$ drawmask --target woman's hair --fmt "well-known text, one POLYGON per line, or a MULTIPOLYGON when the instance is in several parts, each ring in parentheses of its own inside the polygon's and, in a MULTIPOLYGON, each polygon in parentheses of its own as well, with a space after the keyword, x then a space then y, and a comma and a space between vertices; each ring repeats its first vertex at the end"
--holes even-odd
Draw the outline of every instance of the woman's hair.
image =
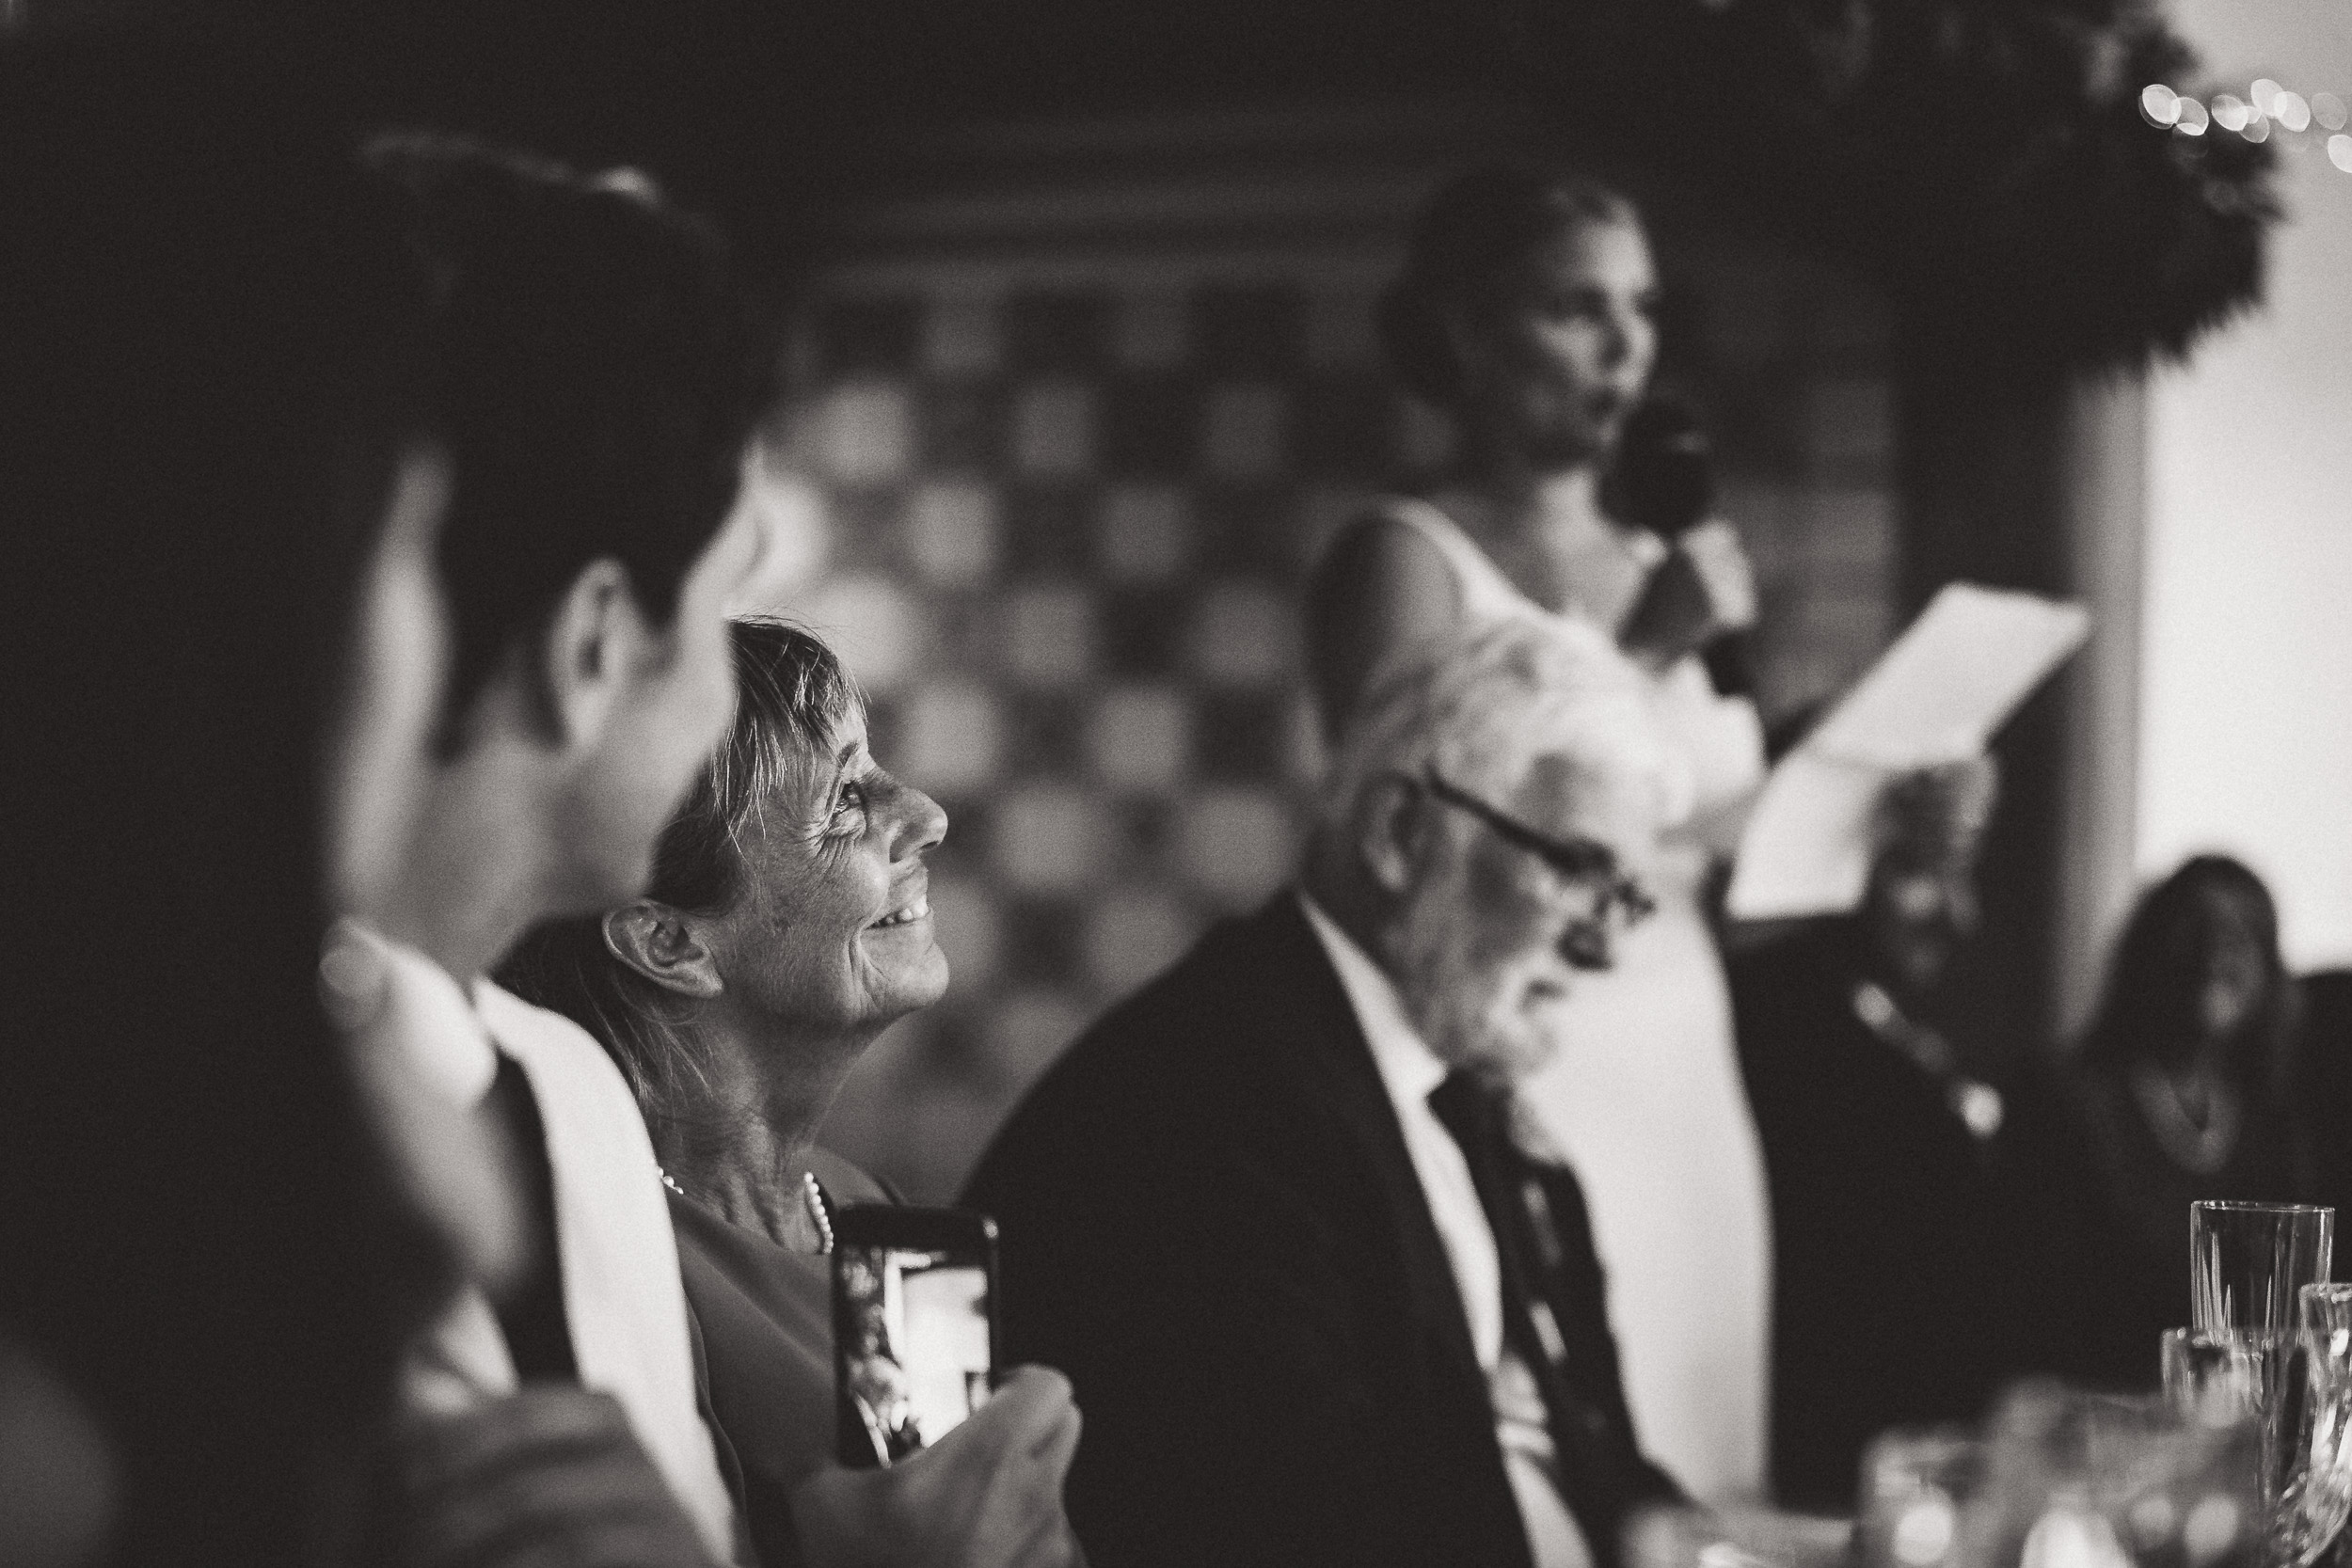
MULTIPOLYGON (((836 725, 861 700, 835 656, 814 635, 777 619, 745 619, 731 627, 739 701, 733 727, 660 836, 647 897, 682 911, 710 914, 729 909, 743 894, 742 838, 779 792, 830 760, 836 725)), ((610 952, 600 913, 547 923, 531 933, 501 969, 499 979, 519 996, 574 1019, 602 1042, 620 1065, 649 1120, 689 1121, 703 1069, 688 1031, 681 999, 638 974, 610 952)))
POLYGON ((2193 1040, 2199 1027, 2197 989, 2204 975, 2203 957, 2218 939, 2222 921, 2242 922, 2261 951, 2265 973, 2262 1000, 2228 1044, 2228 1069, 2241 1085, 2266 1092, 2276 1086, 2294 1023, 2296 994, 2280 953, 2275 903, 2264 881, 2243 863, 2225 855, 2201 855, 2190 859, 2142 898, 2122 933, 2099 1011, 2085 1039, 2084 1063, 2115 1069, 2160 1055, 2167 1048, 2193 1040))
POLYGON ((1409 389, 1437 406, 1453 408, 1463 394, 1462 369, 1448 331, 1448 316, 1482 305, 1503 272, 1534 245, 1589 226, 1639 225, 1639 214, 1629 199, 1591 178, 1514 162, 1498 162, 1477 167, 1442 185, 1422 207, 1412 229, 1406 265, 1378 299, 1375 323, 1389 362, 1409 389))
POLYGON ((262 66, 176 36, 140 40, 93 29, 0 47, 0 454, 10 551, 0 638, 13 705, 6 798, 11 893, 35 917, 7 953, 8 1040, 0 1060, 0 1324, 54 1367, 94 1415, 114 1449, 119 1506, 114 1561, 269 1564, 308 1560, 322 1456, 347 1452, 389 1400, 396 1358, 443 1289, 451 1260, 396 1199, 317 997, 323 908, 320 760, 350 599, 383 517, 400 345, 420 304, 395 204, 357 171, 336 116, 262 66))
POLYGON ((588 176, 553 161, 437 134, 385 133, 368 141, 361 158, 400 204, 423 305, 412 328, 421 418, 451 454, 453 490, 437 542, 438 569, 455 636, 444 716, 453 725, 514 641, 535 633, 580 572, 599 557, 620 561, 642 610, 660 625, 671 619, 679 584, 729 512, 739 491, 745 442, 773 395, 775 348, 755 325, 720 235, 708 225, 664 204, 649 180, 630 170, 588 176))

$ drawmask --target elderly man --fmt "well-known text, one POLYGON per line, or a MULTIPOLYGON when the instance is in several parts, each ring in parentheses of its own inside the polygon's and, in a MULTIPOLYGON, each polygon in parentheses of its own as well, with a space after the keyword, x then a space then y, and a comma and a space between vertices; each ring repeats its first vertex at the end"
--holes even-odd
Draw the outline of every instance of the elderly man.
POLYGON ((1549 1055, 1548 1016, 1646 904, 1638 877, 1666 795, 1663 762, 1629 670, 1600 638, 1531 617, 1419 648, 1365 694, 1296 885, 1248 918, 1218 926, 1172 971, 1099 1022, 1042 1081, 991 1149, 966 1197, 1001 1222, 1005 1350, 1066 1368, 1088 1417, 1088 1442, 1070 1478, 1070 1512, 1096 1568, 1153 1564, 1611 1565, 1632 1507, 1677 1491, 1643 1456, 1630 1425, 1582 1200, 1571 1173, 1534 1143, 1510 1085, 1549 1055))

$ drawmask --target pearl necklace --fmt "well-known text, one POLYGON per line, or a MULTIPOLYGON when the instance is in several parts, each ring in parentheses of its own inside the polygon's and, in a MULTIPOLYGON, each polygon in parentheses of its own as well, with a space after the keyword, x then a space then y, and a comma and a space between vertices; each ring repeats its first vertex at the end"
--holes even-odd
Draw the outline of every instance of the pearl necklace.
MULTIPOLYGON (((803 1171, 803 1195, 806 1209, 819 1238, 818 1255, 829 1255, 834 1251, 834 1238, 826 1197, 814 1172, 803 1171)), ((690 1196, 667 1170, 656 1165, 662 1185, 682 1198, 690 1196)))

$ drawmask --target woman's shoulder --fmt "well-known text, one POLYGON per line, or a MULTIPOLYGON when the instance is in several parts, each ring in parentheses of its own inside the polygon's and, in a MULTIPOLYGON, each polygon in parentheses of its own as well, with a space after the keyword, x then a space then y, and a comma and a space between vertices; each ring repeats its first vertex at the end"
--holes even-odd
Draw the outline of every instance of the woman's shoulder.
POLYGON ((1524 610, 1526 602, 1477 544, 1439 504, 1421 497, 1396 494, 1370 498, 1336 531, 1319 555, 1310 584, 1311 610, 1320 619, 1352 619, 1370 610, 1375 617, 1418 626, 1449 622, 1464 612, 1480 615, 1524 610))

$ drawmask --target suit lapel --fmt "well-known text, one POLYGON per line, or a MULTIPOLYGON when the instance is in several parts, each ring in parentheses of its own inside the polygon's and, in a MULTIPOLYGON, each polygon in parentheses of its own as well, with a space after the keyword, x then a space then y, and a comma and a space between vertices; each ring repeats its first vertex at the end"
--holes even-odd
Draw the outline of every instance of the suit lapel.
POLYGON ((1342 982, 1293 893, 1285 891, 1252 918, 1242 933, 1268 974, 1281 977, 1282 1016, 1270 1042, 1279 1064, 1294 1075, 1307 1102, 1325 1108, 1338 1120, 1373 1172, 1378 1202, 1393 1228, 1411 1315, 1424 1343, 1433 1345, 1446 1376, 1477 1390, 1483 1407, 1486 1375, 1478 1364, 1457 1283, 1387 1092, 1342 982))

